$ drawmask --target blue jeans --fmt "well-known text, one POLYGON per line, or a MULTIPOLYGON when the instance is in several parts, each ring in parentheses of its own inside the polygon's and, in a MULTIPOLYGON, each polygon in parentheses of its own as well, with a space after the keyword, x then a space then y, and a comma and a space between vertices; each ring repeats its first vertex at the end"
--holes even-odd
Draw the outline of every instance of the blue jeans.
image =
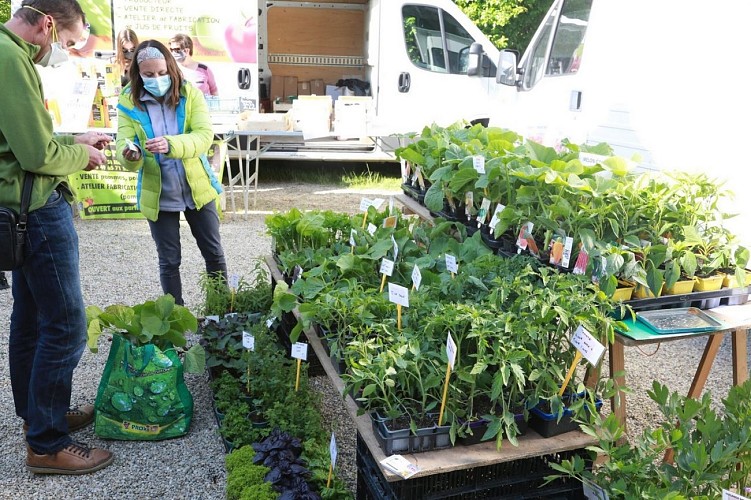
MULTIPOLYGON (((156 245, 158 255, 160 274, 160 280, 163 292, 171 294, 175 299, 176 304, 184 305, 180 273, 181 257, 180 228, 180 212, 172 212, 160 211, 157 221, 149 221, 150 230, 156 245)), ((183 212, 205 262, 206 273, 210 275, 226 277, 227 269, 219 231, 219 217, 214 203, 210 202, 199 210, 187 209, 183 212)))
POLYGON ((12 290, 14 299, 9 340, 9 360, 12 389, 16 412, 28 425, 27 442, 36 453, 54 453, 71 443, 65 415, 70 406, 73 371, 79 361, 85 347, 87 324, 80 283, 78 237, 74 227, 71 207, 59 192, 55 190, 44 207, 29 213, 24 266, 13 271, 12 290))

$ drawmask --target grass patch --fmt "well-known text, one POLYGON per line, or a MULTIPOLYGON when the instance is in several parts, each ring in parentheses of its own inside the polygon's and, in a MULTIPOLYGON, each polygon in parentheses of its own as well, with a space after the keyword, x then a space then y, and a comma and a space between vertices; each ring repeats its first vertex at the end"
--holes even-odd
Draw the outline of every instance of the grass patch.
POLYGON ((341 187, 399 190, 401 183, 399 163, 380 163, 374 164, 337 162, 275 161, 261 161, 260 168, 259 182, 278 182, 301 183, 323 184, 341 187))

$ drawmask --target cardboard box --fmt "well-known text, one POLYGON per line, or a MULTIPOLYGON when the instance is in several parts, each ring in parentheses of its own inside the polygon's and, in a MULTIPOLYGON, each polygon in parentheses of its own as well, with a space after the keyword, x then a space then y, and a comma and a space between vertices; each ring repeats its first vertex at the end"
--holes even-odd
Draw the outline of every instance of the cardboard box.
POLYGON ((289 97, 298 95, 297 92, 298 82, 298 78, 295 76, 284 76, 284 93, 285 93, 283 101, 289 102, 289 97))
POLYGON ((297 94, 298 96, 305 95, 310 95, 311 93, 310 86, 310 82, 308 81, 298 81, 297 88, 297 94))
POLYGON ((330 136, 332 101, 330 97, 326 96, 301 96, 293 102, 292 117, 294 124, 292 129, 303 132, 304 139, 330 136))
POLYGON ((368 96, 341 96, 335 101, 334 135, 341 139, 358 139, 368 136, 367 129, 368 116, 372 109, 372 97, 368 96))
POLYGON ((310 82, 310 94, 313 95, 321 96, 325 95, 326 91, 326 86, 323 79, 312 79, 310 82))
POLYGON ((273 76, 271 79, 271 90, 270 99, 272 103, 276 101, 276 99, 284 100, 285 93, 284 90, 284 76, 273 76))

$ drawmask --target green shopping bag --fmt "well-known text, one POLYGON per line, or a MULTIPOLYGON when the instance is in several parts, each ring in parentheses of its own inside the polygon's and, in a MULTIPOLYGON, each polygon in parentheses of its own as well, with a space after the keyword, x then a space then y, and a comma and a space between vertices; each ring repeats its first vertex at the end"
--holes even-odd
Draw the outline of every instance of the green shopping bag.
POLYGON ((96 401, 95 434, 101 438, 123 440, 160 440, 182 436, 188 432, 193 414, 193 399, 184 381, 183 365, 174 348, 161 349, 153 344, 135 346, 125 338, 117 334, 113 336, 109 355, 98 390, 96 401))

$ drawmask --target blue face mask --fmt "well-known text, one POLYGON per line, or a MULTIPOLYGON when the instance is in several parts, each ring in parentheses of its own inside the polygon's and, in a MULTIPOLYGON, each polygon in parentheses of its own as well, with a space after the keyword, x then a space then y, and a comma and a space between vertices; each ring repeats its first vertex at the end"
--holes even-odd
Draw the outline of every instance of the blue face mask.
POLYGON ((155 96, 160 97, 164 96, 169 90, 171 86, 171 79, 169 75, 165 75, 157 77, 142 77, 145 90, 155 96))

